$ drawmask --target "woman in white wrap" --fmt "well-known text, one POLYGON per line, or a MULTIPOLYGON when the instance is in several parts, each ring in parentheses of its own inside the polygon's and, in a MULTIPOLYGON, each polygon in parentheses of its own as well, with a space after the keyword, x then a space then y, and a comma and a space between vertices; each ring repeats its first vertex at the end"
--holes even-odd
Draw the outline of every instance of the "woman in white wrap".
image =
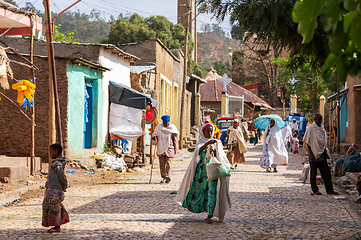
POLYGON ((239 125, 239 121, 238 119, 234 119, 230 128, 229 126, 228 133, 228 143, 227 141, 228 146, 228 150, 227 157, 229 161, 232 166, 237 167, 237 164, 245 162, 245 158, 244 153, 246 153, 248 150, 245 145, 245 141, 242 129, 239 125))
POLYGON ((209 182, 207 177, 206 164, 211 157, 211 152, 215 152, 217 159, 225 165, 228 171, 230 169, 230 165, 224 152, 221 141, 213 138, 214 127, 210 124, 206 124, 202 129, 200 139, 198 139, 194 154, 184 176, 176 198, 177 202, 190 211, 196 213, 207 212, 208 216, 205 221, 208 223, 212 223, 211 219, 213 215, 217 217, 219 221, 223 221, 226 211, 231 207, 231 203, 229 193, 229 177, 218 178, 209 182))
POLYGON ((267 172, 271 172, 271 168, 274 168, 274 172, 277 172, 276 165, 286 165, 288 162, 288 153, 285 146, 283 137, 282 136, 282 132, 279 127, 276 123, 275 120, 271 119, 269 125, 265 130, 265 138, 262 157, 261 158, 261 167, 266 169, 267 172))

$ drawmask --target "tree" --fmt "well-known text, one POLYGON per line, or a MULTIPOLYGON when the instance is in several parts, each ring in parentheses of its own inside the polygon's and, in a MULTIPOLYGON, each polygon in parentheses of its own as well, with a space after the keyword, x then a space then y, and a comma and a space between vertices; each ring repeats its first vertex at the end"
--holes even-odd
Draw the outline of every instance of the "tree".
MULTIPOLYGON (((118 18, 112 25, 110 31, 108 38, 106 42, 111 43, 116 45, 121 44, 132 42, 136 42, 148 40, 152 38, 158 38, 170 49, 181 49, 184 44, 184 39, 185 31, 183 27, 179 24, 174 24, 167 19, 163 16, 151 16, 145 19, 138 15, 139 14, 133 13, 129 18, 123 17, 118 18)), ((193 44, 191 40, 190 44, 193 44)))
POLYGON ((344 82, 348 75, 355 75, 361 73, 361 56, 360 52, 361 46, 361 15, 360 0, 298 0, 295 4, 292 12, 293 20, 298 23, 298 31, 303 37, 303 42, 306 46, 309 42, 314 41, 318 28, 322 25, 327 37, 330 50, 329 54, 322 69, 323 75, 326 79, 330 79, 335 69, 341 81, 344 82))
POLYGON ((279 68, 279 73, 277 76, 277 84, 288 90, 284 93, 284 102, 286 99, 290 99, 291 95, 296 94, 298 98, 301 103, 301 108, 303 112, 308 112, 311 110, 312 114, 318 113, 318 100, 320 96, 326 94, 327 85, 320 75, 320 72, 316 72, 311 68, 310 63, 306 63, 302 66, 298 67, 297 69, 289 68, 289 59, 285 58, 280 58, 278 59, 273 59, 279 68))
POLYGON ((59 25, 54 25, 54 31, 53 40, 57 42, 69 42, 67 43, 73 42, 74 34, 74 32, 66 33, 67 34, 61 33, 59 31, 60 26, 61 28, 61 24, 57 24, 59 25))
MULTIPOLYGON (((314 69, 318 69, 325 61, 329 51, 326 36, 324 31, 321 26, 316 28, 313 40, 306 44, 302 44, 302 38, 297 32, 297 25, 292 19, 292 10, 296 0, 246 0, 248 1, 238 0, 231 1, 223 0, 208 0, 212 7, 212 11, 216 19, 220 21, 224 20, 226 16, 230 16, 230 22, 237 27, 247 33, 245 41, 256 36, 255 42, 264 45, 266 49, 272 48, 274 52, 274 57, 278 57, 283 50, 286 50, 292 60, 290 66, 297 68, 307 62, 314 69)), ((277 65, 273 64, 273 77, 270 78, 272 87, 277 74, 277 65)), ((272 88, 271 94, 276 98, 276 89, 272 88)), ((275 99, 271 99, 272 104, 275 104, 275 99)), ((203 2, 207 0, 200 0, 203 2)))

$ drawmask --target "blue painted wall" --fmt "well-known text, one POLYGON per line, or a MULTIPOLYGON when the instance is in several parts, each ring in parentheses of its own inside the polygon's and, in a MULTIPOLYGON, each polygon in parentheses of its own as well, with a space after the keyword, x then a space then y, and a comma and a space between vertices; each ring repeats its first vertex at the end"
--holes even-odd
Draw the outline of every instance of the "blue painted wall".
POLYGON ((345 135, 346 127, 348 127, 348 93, 346 93, 345 98, 347 99, 342 98, 340 101, 341 106, 340 113, 340 141, 343 142, 344 142, 345 138, 345 135))
POLYGON ((85 95, 85 87, 86 81, 91 81, 93 86, 92 90, 93 90, 92 127, 92 147, 97 149, 96 150, 102 153, 104 142, 102 139, 102 117, 101 115, 103 111, 102 96, 102 72, 94 69, 87 66, 75 64, 68 62, 67 66, 68 90, 68 108, 67 115, 68 119, 67 126, 67 153, 69 158, 78 158, 89 157, 90 153, 87 149, 84 148, 84 131, 85 123, 84 119, 85 115, 84 107, 85 95))

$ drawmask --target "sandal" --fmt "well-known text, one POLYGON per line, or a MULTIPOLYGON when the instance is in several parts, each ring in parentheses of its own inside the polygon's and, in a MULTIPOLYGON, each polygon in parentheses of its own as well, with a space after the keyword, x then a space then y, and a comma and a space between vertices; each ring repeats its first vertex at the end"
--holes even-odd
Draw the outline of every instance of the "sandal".
POLYGON ((59 231, 61 231, 60 227, 59 229, 52 228, 48 230, 47 233, 61 232, 59 231))
POLYGON ((267 168, 266 170, 267 172, 271 172, 271 168, 267 168))

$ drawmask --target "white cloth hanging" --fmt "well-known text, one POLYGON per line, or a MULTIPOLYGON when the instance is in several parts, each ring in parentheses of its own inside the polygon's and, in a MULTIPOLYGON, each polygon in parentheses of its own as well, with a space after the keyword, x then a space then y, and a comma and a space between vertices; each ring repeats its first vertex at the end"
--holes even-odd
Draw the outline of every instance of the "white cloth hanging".
POLYGON ((110 109, 109 126, 109 132, 123 139, 132 141, 137 139, 138 137, 142 136, 143 132, 141 127, 142 115, 142 110, 129 107, 122 105, 111 103, 110 109))

